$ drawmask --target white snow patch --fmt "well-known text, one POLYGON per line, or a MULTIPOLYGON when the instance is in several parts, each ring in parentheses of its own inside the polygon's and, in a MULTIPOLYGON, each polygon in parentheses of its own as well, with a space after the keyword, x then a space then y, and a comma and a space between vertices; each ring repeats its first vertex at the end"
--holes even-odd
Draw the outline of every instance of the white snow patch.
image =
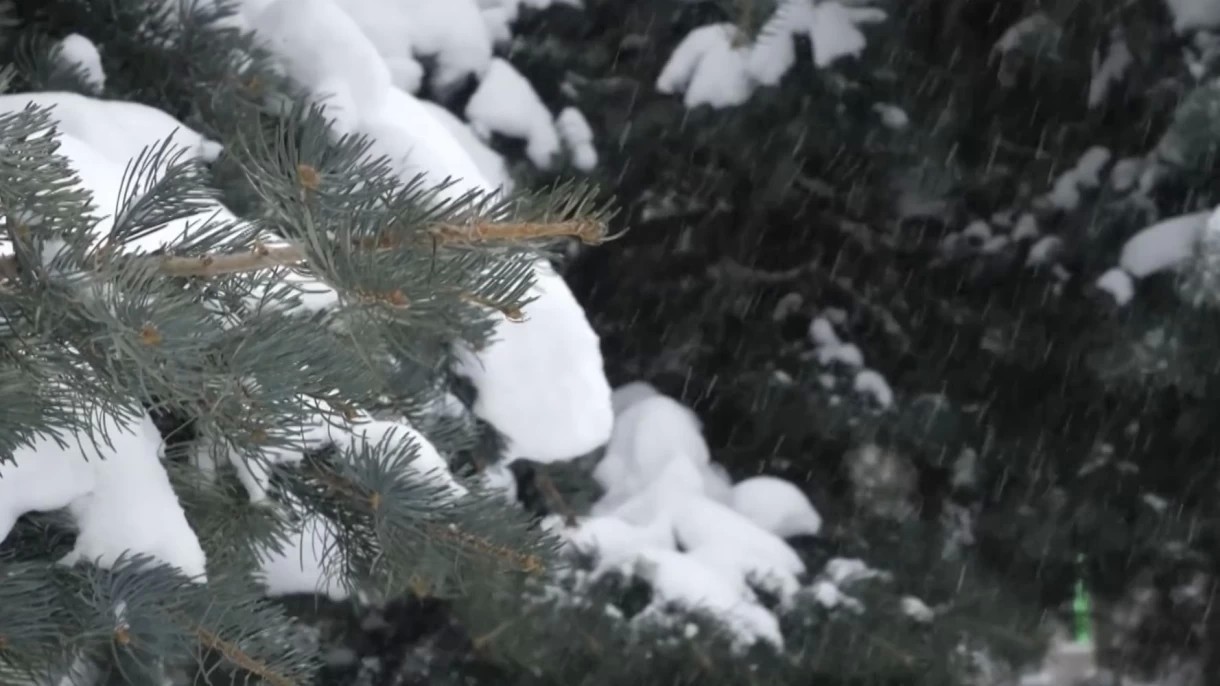
POLYGON ((1113 156, 1110 150, 1103 146, 1092 146, 1084 152, 1078 160, 1075 169, 1077 184, 1087 188, 1097 188, 1101 183, 1101 174, 1103 169, 1113 156))
POLYGON ((382 0, 331 0, 353 20, 384 61, 394 86, 411 93, 417 92, 422 84, 424 68, 415 58, 410 36, 414 23, 408 3, 382 0))
POLYGON ((605 455, 594 470, 594 477, 605 490, 607 502, 642 492, 673 460, 687 460, 698 470, 710 462, 709 448, 703 438, 701 423, 693 411, 667 396, 657 394, 639 398, 623 410, 615 421, 605 455))
POLYGON ((567 459, 584 454, 605 442, 610 435, 613 418, 610 387, 605 377, 599 342, 577 301, 562 279, 544 259, 535 263, 536 282, 529 294, 538 298, 525 307, 526 322, 498 321, 492 344, 477 353, 461 350, 458 354, 457 372, 470 378, 478 391, 473 411, 498 429, 508 441, 506 460, 527 457, 540 463, 567 459))
POLYGON ((909 117, 905 111, 898 106, 887 103, 877 103, 873 105, 873 110, 879 114, 882 122, 886 127, 897 130, 906 129, 910 122, 909 117))
POLYGON ((853 384, 853 388, 856 392, 868 395, 883 408, 889 408, 892 404, 894 399, 893 392, 884 376, 872 369, 863 369, 856 374, 853 384))
POLYGON ((857 26, 858 24, 879 22, 886 18, 886 13, 878 9, 855 7, 849 7, 834 1, 824 1, 815 5, 812 10, 812 23, 808 31, 813 44, 814 62, 817 67, 824 67, 844 57, 858 57, 866 46, 866 39, 857 26))
POLYGON ((1063 244, 1063 240, 1056 236, 1045 236, 1035 242, 1028 252, 1026 263, 1027 266, 1036 266, 1045 265, 1053 261, 1058 254, 1063 244))
POLYGON ((1174 28, 1177 33, 1183 34, 1198 30, 1202 30, 1220 27, 1220 4, 1213 0, 1165 0, 1174 18, 1174 28))
POLYGON ((465 115, 477 135, 486 140, 494 133, 526 141, 528 158, 539 168, 548 169, 561 148, 559 134, 549 112, 529 82, 510 63, 498 57, 493 59, 485 75, 466 106, 465 115))
POLYGON ((823 523, 820 516, 803 492, 789 481, 772 476, 755 476, 733 485, 731 505, 733 509, 767 531, 784 538, 801 535, 817 535, 823 523))
POLYGON ((443 125, 473 161, 481 175, 494 187, 500 189, 505 193, 511 193, 515 186, 509 171, 505 158, 494 150, 478 137, 470 126, 447 109, 430 101, 420 100, 420 104, 435 119, 443 125))
POLYGON ((929 623, 934 619, 935 615, 934 611, 930 608, 919 598, 912 596, 903 596, 900 601, 903 613, 915 621, 921 623, 929 623))
POLYGON ((77 66, 81 68, 88 84, 98 94, 103 90, 105 82, 105 74, 102 66, 100 53, 94 43, 87 38, 77 33, 72 33, 62 39, 59 43, 59 58, 68 64, 77 66))
POLYGON ((636 380, 615 388, 612 392, 611 399, 614 415, 617 417, 630 407, 640 400, 659 395, 659 391, 649 382, 636 380))
POLYGON ((812 584, 808 591, 819 604, 829 609, 834 609, 841 606, 855 612, 863 612, 863 605, 856 599, 843 593, 837 585, 825 580, 818 580, 812 584))
POLYGON ((826 565, 823 571, 835 585, 841 586, 875 578, 885 579, 886 574, 870 567, 864 562, 857 558, 832 558, 826 565))
POLYGON ((409 18, 409 39, 417 57, 429 58, 435 62, 435 69, 428 79, 439 92, 447 93, 459 86, 469 77, 484 78, 493 58, 493 42, 485 19, 474 0, 448 0, 444 3, 433 0, 393 0, 404 8, 409 18))
POLYGON ((814 318, 810 324, 808 333, 811 340, 819 346, 836 346, 842 344, 835 331, 833 324, 826 317, 820 316, 814 318))
POLYGON ((315 102, 325 108, 326 115, 334 119, 334 126, 339 133, 352 133, 367 114, 382 111, 392 82, 390 70, 376 48, 353 19, 331 0, 274 0, 259 11, 248 12, 247 16, 254 31, 276 57, 291 78, 310 92, 315 102))
POLYGON ((13 451, 14 464, 0 465, 0 541, 7 537, 20 514, 66 508, 79 529, 74 546, 61 563, 91 562, 108 569, 124 554, 143 553, 198 580, 205 579, 205 558, 194 531, 190 528, 161 461, 164 450, 159 432, 146 412, 132 419, 92 410, 87 424, 98 429, 96 436, 62 430, 55 433, 64 443, 63 447, 52 437, 42 437, 13 451), (103 435, 109 439, 109 446, 102 440, 103 435))
POLYGON ((1134 282, 1130 275, 1118 267, 1107 270, 1097 281, 1096 284, 1098 288, 1110 294, 1118 305, 1123 306, 1130 302, 1134 295, 1134 282))
POLYGON ((674 551, 651 551, 637 560, 635 570, 638 575, 650 582, 656 595, 652 605, 658 612, 663 604, 670 603, 689 610, 702 609, 713 613, 733 632, 742 646, 763 640, 779 648, 784 644, 778 621, 774 615, 761 606, 743 599, 740 586, 689 556, 674 551))
POLYGON ((1040 234, 1039 224, 1035 215, 1029 212, 1025 212, 1019 217, 1015 226, 1012 232, 1012 238, 1016 241, 1036 239, 1040 234))
POLYGON ((574 166, 581 171, 590 172, 596 167, 598 160, 597 152, 593 145, 594 139, 594 134, 585 116, 576 107, 565 107, 556 118, 556 127, 566 147, 570 152, 574 166))
POLYGON ((749 49, 740 45, 743 40, 735 26, 726 22, 700 27, 690 32, 675 49, 657 79, 656 87, 659 92, 667 94, 684 93, 684 103, 688 109, 708 104, 715 108, 731 107, 746 102, 753 91, 753 85, 747 65, 749 49))
POLYGON ((1142 173, 1144 165, 1144 160, 1137 157, 1129 157, 1117 161, 1110 171, 1110 185, 1112 189, 1121 192, 1125 192, 1135 187, 1142 173))
POLYGON ((978 244, 982 244, 992 237, 993 233, 990 225, 985 220, 973 220, 960 234, 967 239, 971 239, 978 244))
POLYGON ((757 83, 774 86, 795 63, 794 36, 805 35, 811 40, 814 64, 821 69, 844 57, 858 56, 866 46, 866 38, 857 26, 863 24, 880 22, 888 16, 882 10, 826 0, 816 3, 811 0, 783 0, 761 30, 759 38, 750 49, 748 64, 749 73, 757 83))
POLYGON ((1124 244, 1118 265, 1133 277, 1142 278, 1159 271, 1176 267, 1194 254, 1195 247, 1212 211, 1203 211, 1174 217, 1154 224, 1135 234, 1124 244))
POLYGON ((824 345, 817 350, 818 362, 823 365, 828 365, 836 362, 852 368, 864 367, 864 355, 855 344, 824 345))
POLYGON ((294 594, 322 594, 335 601, 342 601, 348 597, 348 590, 337 573, 342 567, 337 560, 327 558, 339 551, 331 524, 324 519, 311 515, 304 518, 289 536, 281 551, 269 550, 263 551, 257 578, 265 587, 268 595, 273 597, 294 594))

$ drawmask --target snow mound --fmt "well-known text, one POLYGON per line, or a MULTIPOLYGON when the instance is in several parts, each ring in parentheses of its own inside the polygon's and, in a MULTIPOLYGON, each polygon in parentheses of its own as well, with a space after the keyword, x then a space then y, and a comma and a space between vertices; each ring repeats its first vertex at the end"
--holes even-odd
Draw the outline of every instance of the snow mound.
POLYGON ((721 108, 739 105, 748 100, 753 91, 753 85, 748 66, 749 49, 739 45, 742 40, 736 27, 725 22, 696 28, 680 42, 658 76, 655 86, 659 92, 667 94, 684 93, 684 104, 688 109, 704 105, 721 108))
POLYGON ((709 450, 703 438, 701 425, 694 412, 669 397, 657 394, 640 399, 624 410, 615 420, 605 455, 594 471, 594 477, 606 491, 608 501, 643 491, 646 485, 656 479, 672 460, 687 460, 698 470, 710 462, 709 450))
POLYGON ((1131 276, 1119 268, 1112 268, 1098 278, 1096 284, 1098 288, 1110 294, 1118 305, 1123 306, 1130 302, 1134 295, 1135 286, 1131 276))
POLYGON ((529 82, 508 62, 500 58, 494 58, 484 77, 465 108, 465 115, 477 135, 486 141, 494 133, 526 141, 526 152, 531 161, 540 168, 549 169, 561 148, 559 134, 548 110, 529 82))
POLYGON ((759 641, 782 646, 775 615, 761 606, 755 588, 778 597, 783 610, 803 591, 800 578, 807 568, 798 554, 783 540, 783 536, 818 533, 822 521, 807 498, 792 483, 773 477, 753 477, 733 486, 725 470, 711 461, 695 414, 642 380, 615 389, 616 425, 605 456, 594 472, 607 491, 593 507, 593 515, 558 531, 571 549, 596 560, 594 577, 612 570, 642 577, 653 585, 654 601, 639 620, 662 619, 667 604, 710 612, 738 638, 738 648, 759 641))
POLYGON ((539 260, 535 267, 536 282, 529 294, 538 298, 525 308, 526 322, 500 321, 491 344, 477 353, 459 350, 457 372, 472 379, 478 393, 473 409, 476 414, 496 427, 507 438, 507 459, 527 458, 544 463, 571 458, 588 452, 604 443, 610 435, 613 419, 609 385, 605 377, 599 341, 570 290, 545 260, 539 260))
POLYGON ((444 3, 433 0, 394 0, 386 4, 400 4, 410 18, 409 39, 417 56, 434 60, 436 67, 429 79, 434 88, 443 93, 447 93, 461 85, 468 78, 483 78, 492 62, 493 45, 486 21, 475 0, 448 0, 444 3))
POLYGON ((474 162, 482 176, 493 186, 507 193, 511 193, 515 186, 504 157, 495 151, 476 135, 470 126, 448 110, 432 102, 420 100, 423 107, 432 117, 443 125, 474 162))
POLYGON ((1192 256, 1197 242, 1212 211, 1203 211, 1174 217, 1154 224, 1135 234, 1124 244, 1118 265, 1133 277, 1142 278, 1162 270, 1174 268, 1192 256))
POLYGON ((767 531, 784 538, 800 535, 816 535, 821 530, 822 520, 803 492, 793 484, 785 480, 769 476, 759 476, 747 479, 733 486, 731 504, 733 509, 767 531))
MULTIPOLYGON (((814 65, 823 68, 842 58, 859 56, 868 43, 858 25, 883 21, 887 16, 884 11, 874 8, 852 6, 832 0, 817 2, 810 0, 783 0, 762 28, 758 40, 751 46, 748 61, 749 74, 761 85, 775 85, 794 65, 796 60, 794 40, 797 36, 806 36, 811 40, 814 65)), ((886 125, 898 128, 905 126, 905 113, 900 120, 893 115, 886 125)))
POLYGON ((611 400, 614 414, 616 417, 622 414, 625 410, 641 400, 661 394, 653 385, 643 381, 633 381, 613 389, 611 400))
POLYGON ((1220 4, 1212 0, 1164 0, 1174 17, 1174 28, 1177 33, 1183 34, 1198 30, 1212 29, 1220 26, 1220 4))
POLYGON ((593 145, 594 137, 592 129, 583 114, 577 109, 573 107, 565 107, 556 118, 556 127, 565 145, 570 152, 574 166, 581 171, 590 172, 596 167, 598 159, 597 152, 593 145))
POLYGON ((400 89, 412 93, 417 92, 422 84, 424 69, 414 56, 411 34, 414 23, 407 3, 378 0, 333 0, 338 7, 352 19, 379 54, 389 70, 392 84, 400 89))
POLYGON ((88 84, 96 94, 103 90, 105 83, 105 74, 102 66, 100 53, 94 43, 87 38, 77 33, 72 33, 62 39, 59 43, 59 59, 70 65, 77 66, 82 70, 88 84))
POLYGON ((124 554, 143 553, 201 581, 205 578, 205 557, 197 538, 186 519, 161 462, 163 451, 161 436, 146 412, 133 419, 111 415, 94 410, 88 425, 99 428, 97 436, 65 431, 56 432, 63 446, 52 437, 43 437, 14 451, 15 464, 0 465, 0 541, 6 537, 21 514, 66 508, 79 529, 74 547, 61 563, 91 562, 108 569, 124 554), (109 436, 110 446, 104 444, 99 436, 109 436))
POLYGON ((392 81, 390 70, 374 45, 351 16, 339 8, 333 0, 274 0, 260 10, 251 10, 247 14, 251 27, 278 60, 288 76, 298 84, 308 89, 315 103, 323 107, 338 133, 352 133, 367 115, 383 110, 392 81))

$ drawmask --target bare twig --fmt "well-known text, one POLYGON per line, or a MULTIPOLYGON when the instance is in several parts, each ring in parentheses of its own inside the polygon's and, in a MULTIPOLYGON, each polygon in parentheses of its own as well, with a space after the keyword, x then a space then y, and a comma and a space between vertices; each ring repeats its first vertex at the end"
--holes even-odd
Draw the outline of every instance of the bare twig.
MULTIPOLYGON (((438 224, 427 232, 428 237, 442 245, 517 242, 565 237, 574 237, 588 244, 599 244, 605 237, 605 225, 598 220, 576 219, 562 222, 473 222, 461 224, 438 224)), ((195 256, 178 256, 168 255, 132 257, 154 262, 157 271, 167 276, 180 277, 213 277, 283 267, 301 266, 309 260, 304 247, 286 242, 269 245, 257 244, 250 250, 233 253, 213 253, 195 256)), ((0 256, 0 281, 15 279, 21 271, 15 255, 0 256)), ((388 250, 399 246, 402 242, 391 237, 360 240, 359 248, 373 250, 388 250)))

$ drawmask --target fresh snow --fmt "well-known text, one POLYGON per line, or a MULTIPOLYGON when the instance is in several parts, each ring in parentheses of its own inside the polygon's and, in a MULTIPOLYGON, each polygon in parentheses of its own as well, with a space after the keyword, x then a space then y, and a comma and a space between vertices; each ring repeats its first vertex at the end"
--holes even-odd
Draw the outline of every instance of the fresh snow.
POLYGON ((545 260, 538 260, 534 269, 536 281, 529 294, 538 298, 524 308, 526 322, 499 321, 493 341, 479 352, 459 351, 457 371, 472 380, 478 392, 473 411, 498 429, 507 440, 507 459, 526 458, 544 463, 576 457, 602 445, 609 437, 613 420, 609 385, 605 377, 599 341, 565 282, 545 260))
POLYGON ((504 157, 495 151, 476 135, 469 125, 444 107, 425 100, 421 100, 424 109, 435 119, 442 124, 457 141, 475 163, 480 173, 490 184, 506 193, 511 193, 515 186, 504 157))
POLYGON ((247 16, 255 33, 278 59, 288 76, 302 87, 307 88, 317 104, 322 105, 339 133, 352 133, 369 113, 381 112, 392 82, 389 67, 358 24, 331 0, 274 0, 259 11, 251 11, 247 16))
POLYGON ((824 67, 844 57, 858 57, 866 45, 866 39, 857 24, 879 22, 886 18, 886 13, 878 9, 846 6, 838 2, 824 0, 814 6, 812 12, 812 24, 808 27, 809 35, 812 40, 815 66, 824 67))
POLYGON ((920 599, 914 596, 903 596, 900 601, 902 612, 913 620, 920 623, 930 623, 935 617, 935 612, 930 608, 920 599))
POLYGON ((1050 263, 1058 256, 1059 252, 1063 245, 1062 239, 1057 236, 1044 236, 1035 242, 1031 247, 1027 255, 1026 266, 1042 266, 1050 263))
POLYGON ((598 160, 597 152, 593 144, 594 140, 594 134, 585 116, 576 107, 565 107, 556 118, 556 127, 566 147, 570 152, 573 164, 579 171, 590 172, 596 167, 598 160))
POLYGON ((322 594, 335 601, 346 600, 349 591, 338 574, 340 567, 332 557, 337 550, 332 524, 315 515, 305 516, 293 529, 280 551, 268 550, 263 552, 259 571, 255 575, 264 586, 268 595, 273 597, 294 594, 322 594))
POLYGON ((667 94, 684 93, 684 104, 688 109, 704 105, 721 108, 739 105, 748 100, 753 90, 747 62, 750 49, 736 45, 741 39, 735 26, 727 22, 700 27, 690 32, 677 46, 657 78, 656 87, 659 92, 667 94))
POLYGON ((910 123, 909 117, 905 111, 899 107, 886 103, 877 103, 873 105, 873 110, 878 113, 883 124, 890 129, 899 130, 905 129, 910 123))
POLYGON ((417 56, 432 60, 436 63, 435 71, 429 76, 432 86, 445 95, 459 87, 468 78, 483 78, 492 62, 493 43, 484 18, 474 0, 386 0, 383 4, 402 5, 410 19, 409 38, 417 56))
POLYGON ((980 245, 992 237, 993 233, 990 225, 985 220, 973 220, 961 233, 962 237, 974 239, 975 242, 980 245))
POLYGON ((848 367, 858 368, 864 366, 864 358, 860 349, 855 344, 842 344, 838 345, 825 345, 817 349, 818 362, 823 365, 828 365, 832 363, 838 363, 848 367))
POLYGON ((856 374, 853 383, 853 389, 858 392, 869 396, 879 405, 883 408, 888 408, 893 404, 894 394, 884 376, 872 369, 863 369, 856 374))
POLYGON ((784 538, 801 535, 816 535, 821 530, 822 520, 803 492, 792 483, 776 477, 766 476, 756 476, 735 484, 732 488, 731 506, 736 511, 767 531, 784 538))
POLYGON ((82 70, 89 85, 95 93, 99 93, 103 90, 105 82, 105 74, 102 66, 100 53, 97 48, 88 38, 76 33, 72 33, 62 39, 59 43, 59 58, 68 64, 77 66, 82 70))
POLYGON ((1019 217, 1011 235, 1014 241, 1031 240, 1038 238, 1040 234, 1040 230, 1037 218, 1033 213, 1026 212, 1019 217))
POLYGON ((831 347, 840 345, 841 341, 835 331, 833 324, 826 317, 820 316, 814 318, 811 322, 809 328, 809 337, 818 347, 831 347))
POLYGON ((780 646, 782 639, 773 615, 762 607, 753 589, 765 590, 779 599, 781 608, 787 608, 800 593, 804 562, 782 537, 817 534, 822 522, 813 506, 794 484, 774 477, 754 477, 733 485, 723 468, 711 461, 694 413, 640 380, 616 388, 613 395, 616 422, 610 444, 594 473, 607 492, 593 507, 593 515, 558 531, 570 549, 595 560, 594 576, 614 571, 642 576, 653 585, 654 601, 640 620, 663 619, 665 603, 709 611, 736 635, 741 646, 760 640, 780 646), (685 586, 678 584, 679 574, 687 580, 685 586))
POLYGON ((201 580, 205 577, 205 558, 195 533, 188 524, 161 461, 163 454, 162 438, 147 413, 140 413, 135 419, 120 417, 93 410, 88 424, 97 429, 96 435, 62 431, 57 432, 62 445, 52 437, 42 437, 13 451, 14 464, 0 465, 0 541, 8 535, 19 516, 30 511, 42 512, 66 508, 79 528, 74 547, 62 562, 69 565, 82 560, 110 568, 123 554, 142 553, 178 569, 187 576, 201 580))
POLYGON ((1220 28, 1220 4, 1214 0, 1165 0, 1174 18, 1174 28, 1177 33, 1183 34, 1198 30, 1220 28))
POLYGON ((614 415, 617 417, 638 401, 661 394, 656 388, 647 382, 637 380, 615 388, 612 392, 611 401, 614 415))
MULTIPOLYGON (((783 0, 761 30, 759 38, 749 49, 748 71, 754 80, 763 85, 775 85, 795 64, 794 38, 803 34, 811 40, 814 64, 821 69, 842 58, 858 56, 866 46, 866 39, 857 25, 882 21, 888 16, 880 9, 852 6, 832 0, 783 0)), ((900 110, 884 123, 897 129, 905 126, 905 115, 900 110)))
POLYGON ((410 38, 414 22, 407 3, 382 0, 331 0, 353 20, 380 55, 389 70, 393 85, 410 93, 417 92, 422 84, 424 72, 422 65, 415 59, 412 42, 410 38))
POLYGON ((1203 211, 1174 217, 1154 224, 1135 234, 1124 244, 1118 266, 1138 279, 1163 270, 1174 268, 1192 256, 1199 237, 1212 211, 1203 211))
POLYGON ((743 599, 740 585, 688 555, 672 551, 652 550, 637 558, 635 570, 638 575, 648 581, 654 589, 655 597, 650 608, 657 612, 667 602, 689 610, 705 610, 713 613, 731 630, 743 647, 759 639, 781 648, 783 641, 778 622, 774 615, 760 605, 743 599))
POLYGON ((1097 280, 1096 284, 1098 288, 1110 294, 1118 305, 1126 305, 1134 296, 1135 287, 1131 275, 1116 267, 1108 270, 1097 280))
POLYGON ((826 565, 822 572, 837 586, 849 585, 861 581, 876 578, 885 578, 885 573, 870 567, 864 562, 857 558, 832 558, 826 565))
POLYGON ((642 490, 650 483, 674 460, 687 460, 698 470, 710 461, 709 450, 703 438, 701 425, 694 412, 669 397, 658 394, 637 400, 616 418, 605 455, 594 471, 594 477, 606 491, 605 499, 611 502, 642 490))
POLYGON ((561 148, 559 134, 548 110, 529 82, 508 61, 497 57, 492 60, 490 67, 466 106, 465 115, 475 132, 485 141, 495 134, 526 141, 526 155, 538 168, 549 169, 561 148))

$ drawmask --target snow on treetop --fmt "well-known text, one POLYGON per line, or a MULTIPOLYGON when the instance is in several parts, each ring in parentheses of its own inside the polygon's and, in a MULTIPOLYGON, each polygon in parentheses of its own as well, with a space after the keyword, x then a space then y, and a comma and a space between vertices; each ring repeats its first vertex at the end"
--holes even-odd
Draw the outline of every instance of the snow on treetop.
MULTIPOLYGON (((752 41, 730 22, 702 26, 691 31, 672 53, 657 80, 657 91, 664 93, 685 93, 684 103, 689 108, 705 105, 721 108, 739 105, 747 101, 758 85, 775 85, 797 63, 793 38, 804 35, 811 40, 814 65, 822 69, 845 57, 858 56, 866 46, 866 39, 858 25, 883 21, 887 15, 880 9, 848 5, 834 0, 782 0, 761 30, 757 39, 752 41)), ((887 124, 898 129, 906 125, 905 113, 881 110, 887 124)))

